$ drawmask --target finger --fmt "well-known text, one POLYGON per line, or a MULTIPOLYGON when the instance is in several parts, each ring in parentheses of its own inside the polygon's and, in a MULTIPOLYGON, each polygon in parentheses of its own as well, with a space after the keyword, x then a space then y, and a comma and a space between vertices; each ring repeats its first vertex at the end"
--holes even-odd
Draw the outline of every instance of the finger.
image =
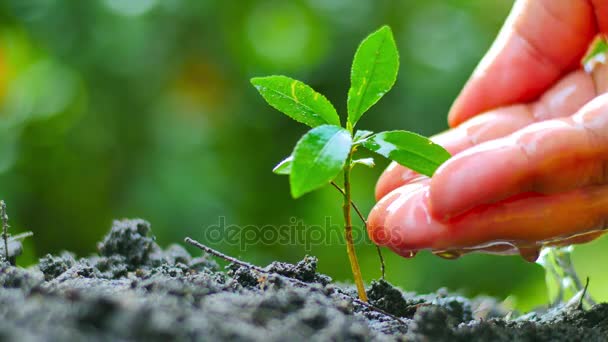
POLYGON ((608 3, 604 0, 592 0, 592 2, 594 9, 597 24, 600 31, 604 33, 608 33, 608 3))
POLYGON ((608 77, 605 76, 608 75, 608 64, 598 64, 595 68, 593 74, 593 78, 597 93, 603 93, 608 92, 608 77))
POLYGON ((608 216, 608 185, 593 186, 558 194, 546 195, 529 193, 517 196, 494 204, 476 208, 458 217, 446 222, 433 218, 428 197, 429 186, 427 181, 406 185, 392 192, 384 198, 373 208, 368 220, 368 232, 371 239, 377 244, 388 247, 397 253, 406 257, 419 250, 448 251, 451 256, 477 250, 505 254, 521 253, 525 258, 532 259, 540 246, 547 245, 558 245, 566 243, 581 243, 597 237, 601 234, 599 230, 605 227, 608 216))
POLYGON ((437 217, 445 219, 458 215, 479 205, 497 202, 516 194, 528 192, 553 193, 566 191, 588 185, 605 184, 608 180, 608 93, 595 98, 572 117, 545 121, 533 124, 506 137, 486 142, 471 148, 453 157, 438 169, 431 182, 430 198, 433 214, 437 217))
MULTIPOLYGON (((500 109, 483 114, 458 127, 437 135, 430 139, 442 146, 453 155, 470 147, 477 143, 490 139, 492 135, 500 136, 505 135, 527 125, 532 122, 532 117, 528 105, 520 105, 500 109)), ((419 174, 393 161, 380 177, 376 185, 376 199, 378 200, 391 191, 403 185, 420 176, 419 174)))
MULTIPOLYGON (((470 119, 461 125, 431 138, 435 142, 443 146, 453 155, 480 143, 505 136, 526 126, 533 122, 572 115, 586 103, 592 99, 595 94, 593 82, 590 76, 579 70, 569 74, 549 90, 536 102, 532 104, 515 105, 490 111, 470 119)), ((380 177, 376 186, 376 199, 378 200, 391 191, 405 184, 420 175, 396 163, 392 163, 380 177)))
POLYGON ((557 0, 518 0, 515 6, 493 45, 476 69, 451 108, 448 119, 451 126, 456 126, 471 117, 491 109, 516 103, 532 101, 541 94, 563 74, 578 67, 579 62, 596 32, 595 16, 593 8, 588 1, 557 0))
MULTIPOLYGON (((561 80, 541 96, 539 100, 531 104, 531 111, 535 121, 541 121, 570 116, 577 112, 583 106, 593 99, 598 93, 592 76, 582 70, 577 70, 569 74, 561 80)), ((601 75, 608 76, 608 72, 601 71, 601 75)), ((489 140, 499 138, 488 136, 489 140)))

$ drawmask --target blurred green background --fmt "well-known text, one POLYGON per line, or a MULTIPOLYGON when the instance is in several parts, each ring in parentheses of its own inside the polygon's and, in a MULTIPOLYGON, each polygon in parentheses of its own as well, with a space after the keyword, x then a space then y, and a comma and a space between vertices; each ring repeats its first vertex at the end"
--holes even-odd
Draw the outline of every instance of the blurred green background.
MULTIPOLYGON (((373 130, 408 129, 427 135, 446 129, 446 113, 455 96, 495 36, 508 13, 513 1, 460 0, 390 1, 304 0, 300 1, 138 0, 1 0, 0 7, 0 185, 2 197, 8 202, 13 232, 32 230, 36 235, 28 240, 20 264, 33 264, 39 256, 67 249, 84 256, 95 251, 95 244, 109 228, 113 218, 141 217, 150 221, 161 246, 181 241, 185 235, 207 241, 204 231, 224 216, 227 224, 275 229, 296 219, 307 225, 321 225, 329 215, 340 225, 340 197, 330 187, 295 201, 290 198, 287 179, 271 174, 272 167, 287 155, 305 128, 267 106, 248 81, 253 75, 284 74, 303 80, 328 97, 344 113, 351 60, 359 40, 378 27, 388 23, 393 29, 401 54, 401 71, 395 88, 361 120, 360 127, 373 130)), ((546 303, 543 269, 518 257, 471 255, 454 262, 423 253, 411 260, 399 258, 386 250, 388 280, 408 290, 424 292, 444 287, 469 295, 486 294, 514 300, 518 308, 526 309, 546 303)), ((219 249, 261 265, 276 260, 295 262, 309 252, 320 258, 320 270, 340 281, 351 279, 343 244, 317 244, 307 251, 303 244, 262 243, 242 250, 238 246, 206 241, 219 249)), ((582 276, 591 276, 590 292, 600 299, 608 299, 608 274, 601 270, 608 238, 577 248, 574 257, 582 276)), ((354 173, 354 198, 366 213, 373 206, 373 184, 387 162, 381 160, 375 169, 358 168, 354 173)), ((367 282, 380 274, 375 249, 367 242, 358 251, 367 282)))

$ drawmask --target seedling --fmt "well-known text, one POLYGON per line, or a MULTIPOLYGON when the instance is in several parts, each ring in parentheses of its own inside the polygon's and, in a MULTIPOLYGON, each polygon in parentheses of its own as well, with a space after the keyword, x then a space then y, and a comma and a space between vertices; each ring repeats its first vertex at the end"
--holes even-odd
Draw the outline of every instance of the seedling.
POLYGON ((6 208, 6 204, 4 200, 0 200, 0 220, 2 223, 2 237, 4 244, 4 254, 5 260, 9 261, 9 256, 8 241, 9 237, 8 230, 9 227, 8 222, 8 217, 6 208))
POLYGON ((3 259, 12 264, 16 263, 16 254, 11 255, 9 247, 11 242, 18 241, 22 240, 33 235, 32 231, 19 234, 12 236, 7 232, 10 227, 8 223, 9 217, 8 217, 6 204, 4 200, 0 200, 0 222, 2 226, 2 230, 1 237, 2 235, 4 253, 0 258, 5 258, 3 259))
POLYGON ((328 99, 304 83, 285 76, 254 77, 251 81, 268 104, 295 120, 313 128, 300 138, 291 155, 278 164, 273 171, 278 174, 289 175, 291 193, 294 198, 298 198, 305 194, 328 184, 334 185, 343 195, 343 211, 347 251, 359 297, 363 302, 367 299, 353 241, 351 214, 351 170, 355 165, 374 166, 373 158, 359 159, 353 158, 359 146, 381 155, 422 174, 432 176, 435 170, 451 156, 445 149, 422 136, 412 132, 399 130, 376 133, 364 130, 354 130, 360 118, 392 88, 396 80, 399 67, 399 55, 391 29, 385 25, 364 39, 356 51, 351 70, 351 84, 348 92, 346 121, 343 127, 336 110, 328 99), (337 185, 334 181, 341 172, 343 176, 343 188, 337 185))
POLYGON ((571 255, 573 250, 573 246, 566 247, 548 247, 543 249, 537 261, 545 270, 545 278, 550 300, 549 303, 551 308, 568 302, 573 298, 579 297, 578 301, 582 304, 584 302, 591 306, 595 305, 595 302, 587 292, 587 286, 583 283, 575 270, 571 255))

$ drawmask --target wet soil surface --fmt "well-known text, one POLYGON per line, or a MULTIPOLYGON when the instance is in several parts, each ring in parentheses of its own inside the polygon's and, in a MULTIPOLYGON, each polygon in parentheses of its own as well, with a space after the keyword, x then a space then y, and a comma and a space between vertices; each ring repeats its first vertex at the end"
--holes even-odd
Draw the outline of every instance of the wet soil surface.
POLYGON ((571 305, 541 313, 531 313, 517 317, 506 311, 492 298, 467 299, 441 291, 426 295, 407 293, 383 281, 373 282, 368 289, 369 301, 380 310, 372 309, 354 301, 354 289, 333 284, 330 278, 316 272, 316 258, 308 257, 296 264, 274 263, 261 270, 231 264, 225 271, 209 255, 191 256, 181 245, 172 245, 163 250, 155 242, 148 223, 142 220, 115 221, 110 233, 98 244, 99 255, 77 260, 72 254, 48 255, 40 260, 39 264, 28 269, 18 268, 3 262, 0 268, 0 340, 36 341, 41 340, 69 341, 78 340, 94 341, 123 340, 288 341, 365 340, 445 341, 606 341, 608 334, 608 304, 599 304, 587 310, 571 305))

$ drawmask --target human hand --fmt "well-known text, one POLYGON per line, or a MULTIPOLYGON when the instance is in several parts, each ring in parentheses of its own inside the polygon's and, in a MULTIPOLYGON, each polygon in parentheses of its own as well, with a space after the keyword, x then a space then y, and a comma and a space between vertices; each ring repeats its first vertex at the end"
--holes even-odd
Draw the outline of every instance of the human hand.
POLYGON ((495 42, 459 95, 449 113, 449 123, 453 128, 432 138, 454 155, 431 178, 421 177, 401 166, 392 164, 379 179, 375 194, 379 201, 370 214, 368 222, 369 235, 377 243, 391 248, 400 255, 411 256, 419 249, 430 249, 443 257, 453 257, 475 250, 503 254, 521 253, 528 260, 536 259, 540 247, 546 245, 564 245, 589 241, 601 235, 608 219, 608 95, 599 95, 608 89, 608 66, 600 65, 591 76, 579 68, 580 60, 597 32, 608 33, 608 2, 601 0, 518 0, 495 42))

